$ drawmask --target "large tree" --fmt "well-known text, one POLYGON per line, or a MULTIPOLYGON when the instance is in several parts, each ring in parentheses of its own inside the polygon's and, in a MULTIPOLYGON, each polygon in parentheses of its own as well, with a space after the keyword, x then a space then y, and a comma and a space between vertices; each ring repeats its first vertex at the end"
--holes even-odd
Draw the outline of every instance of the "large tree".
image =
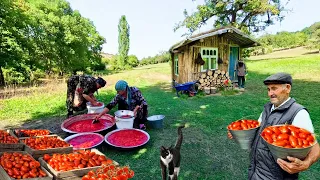
POLYGON ((10 83, 30 82, 33 78, 34 71, 41 74, 48 73, 70 73, 79 70, 84 71, 91 70, 101 63, 101 58, 100 53, 105 39, 97 32, 95 27, 89 19, 82 17, 78 11, 73 11, 66 0, 1 0, 0 13, 0 86, 5 84, 5 79, 10 83))
POLYGON ((187 27, 189 31, 188 35, 192 33, 206 23, 209 19, 214 18, 214 22, 213 27, 218 27, 230 25, 238 28, 248 33, 251 32, 257 32, 263 30, 268 26, 273 24, 276 21, 281 20, 285 17, 282 12, 286 11, 284 7, 290 0, 205 0, 205 5, 199 5, 196 12, 189 14, 186 10, 184 11, 185 19, 177 24, 174 28, 175 31, 181 27, 187 27))
POLYGON ((2 0, 0 8, 0 35, 1 33, 0 40, 0 86, 5 85, 5 81, 3 72, 3 68, 9 67, 13 70, 20 70, 20 74, 23 74, 21 70, 23 65, 22 64, 26 58, 26 54, 28 53, 29 44, 27 34, 28 36, 28 30, 32 26, 28 26, 29 18, 25 13, 26 9, 25 3, 22 1, 6 0, 2 0))
POLYGON ((130 37, 129 39, 130 33, 130 28, 125 15, 122 15, 119 21, 118 29, 119 33, 118 40, 119 47, 118 48, 118 52, 119 56, 117 65, 119 69, 123 69, 127 66, 128 58, 128 54, 130 46, 130 37))

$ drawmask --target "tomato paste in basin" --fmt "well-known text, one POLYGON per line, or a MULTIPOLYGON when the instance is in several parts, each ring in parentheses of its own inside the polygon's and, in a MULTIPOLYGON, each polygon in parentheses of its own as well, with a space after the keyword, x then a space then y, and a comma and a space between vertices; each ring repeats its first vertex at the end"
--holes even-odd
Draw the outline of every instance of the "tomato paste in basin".
POLYGON ((135 129, 123 129, 119 130, 116 130, 107 134, 106 141, 111 145, 118 147, 126 148, 130 148, 137 147, 143 145, 148 142, 149 139, 149 135, 145 132, 141 130, 135 129))
POLYGON ((66 141, 72 145, 76 149, 87 148, 91 148, 96 146, 102 143, 103 141, 103 136, 99 134, 95 133, 82 133, 84 134, 79 134, 73 135, 67 138, 66 137, 66 141))

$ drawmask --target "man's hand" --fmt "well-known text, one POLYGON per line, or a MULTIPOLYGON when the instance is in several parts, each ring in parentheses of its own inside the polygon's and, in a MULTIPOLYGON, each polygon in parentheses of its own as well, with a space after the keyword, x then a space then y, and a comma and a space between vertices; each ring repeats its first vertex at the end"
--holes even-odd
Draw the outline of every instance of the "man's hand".
POLYGON ((287 155, 287 159, 291 162, 287 162, 279 158, 278 157, 277 162, 282 169, 290 174, 298 173, 305 170, 309 168, 310 164, 306 161, 303 161, 297 158, 292 157, 288 156, 287 155))
POLYGON ((229 130, 227 130, 227 135, 229 139, 233 139, 233 137, 229 130))

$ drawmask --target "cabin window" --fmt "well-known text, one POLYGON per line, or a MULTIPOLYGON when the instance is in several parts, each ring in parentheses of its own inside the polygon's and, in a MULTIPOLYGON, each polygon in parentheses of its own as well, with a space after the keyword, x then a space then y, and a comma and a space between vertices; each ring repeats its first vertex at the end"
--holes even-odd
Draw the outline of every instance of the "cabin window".
POLYGON ((178 60, 178 55, 176 55, 178 54, 174 55, 174 71, 175 75, 179 76, 177 75, 179 75, 179 71, 178 60))
POLYGON ((201 71, 204 71, 212 69, 213 70, 218 69, 218 48, 201 48, 201 51, 199 52, 203 52, 201 54, 202 59, 205 61, 205 64, 201 66, 201 71))

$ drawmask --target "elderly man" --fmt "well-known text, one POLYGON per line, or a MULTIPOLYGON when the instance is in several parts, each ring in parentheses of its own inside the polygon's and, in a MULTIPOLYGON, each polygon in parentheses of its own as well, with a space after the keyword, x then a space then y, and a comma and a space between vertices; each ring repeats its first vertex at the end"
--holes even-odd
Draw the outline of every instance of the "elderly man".
MULTIPOLYGON (((263 129, 268 126, 283 124, 290 124, 306 129, 312 133, 314 133, 314 129, 308 112, 306 108, 299 104, 292 98, 291 99, 290 94, 292 83, 292 79, 291 75, 284 73, 278 73, 268 77, 264 80, 264 84, 267 86, 270 102, 265 105, 263 111, 260 116, 259 121, 261 122, 261 126, 255 137, 251 147, 250 164, 248 174, 248 180, 255 180, 267 179, 278 180, 293 180, 298 179, 298 173, 307 169, 320 158, 320 148, 318 143, 313 146, 310 152, 304 160, 293 157, 287 157, 288 161, 280 159, 274 159, 266 144, 262 139, 260 135, 263 129)), ((229 138, 233 137, 228 132, 229 138)))
POLYGON ((312 133, 314 133, 314 129, 308 112, 306 108, 299 104, 292 98, 291 99, 290 94, 292 83, 292 79, 291 75, 284 73, 278 73, 268 77, 264 80, 264 84, 267 86, 270 102, 264 106, 264 110, 261 114, 259 120, 261 123, 260 129, 253 142, 250 158, 249 179, 269 179, 278 180, 287 179, 298 179, 298 173, 307 169, 320 158, 320 149, 319 144, 314 145, 307 157, 303 161, 294 157, 287 157, 288 161, 280 159, 274 159, 266 144, 259 135, 264 128, 268 126, 280 124, 291 124, 308 130, 312 133))

